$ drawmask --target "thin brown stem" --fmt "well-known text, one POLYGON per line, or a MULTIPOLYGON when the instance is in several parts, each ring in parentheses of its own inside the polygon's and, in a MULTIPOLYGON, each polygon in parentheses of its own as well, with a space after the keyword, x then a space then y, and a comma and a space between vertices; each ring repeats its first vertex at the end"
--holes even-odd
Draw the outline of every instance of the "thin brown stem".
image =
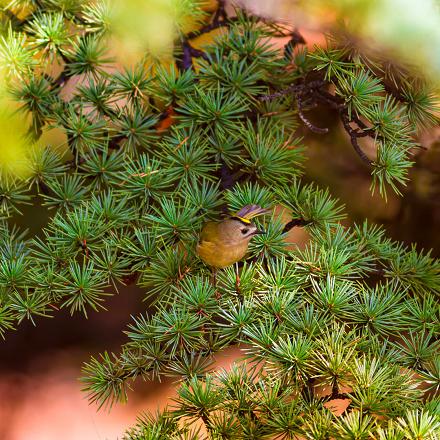
POLYGON ((344 128, 350 137, 351 143, 355 151, 362 160, 369 165, 372 165, 372 162, 360 147, 358 142, 358 138, 363 136, 362 132, 360 133, 355 129, 351 128, 350 122, 351 122, 348 115, 346 111, 340 111, 340 115, 344 128))

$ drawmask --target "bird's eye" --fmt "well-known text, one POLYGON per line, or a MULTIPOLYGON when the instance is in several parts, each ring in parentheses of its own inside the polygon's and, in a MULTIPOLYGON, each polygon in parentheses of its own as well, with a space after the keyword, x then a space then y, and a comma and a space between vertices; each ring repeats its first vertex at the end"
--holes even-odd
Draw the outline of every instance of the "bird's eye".
POLYGON ((248 233, 249 229, 245 228, 246 229, 242 229, 241 231, 243 235, 248 233))

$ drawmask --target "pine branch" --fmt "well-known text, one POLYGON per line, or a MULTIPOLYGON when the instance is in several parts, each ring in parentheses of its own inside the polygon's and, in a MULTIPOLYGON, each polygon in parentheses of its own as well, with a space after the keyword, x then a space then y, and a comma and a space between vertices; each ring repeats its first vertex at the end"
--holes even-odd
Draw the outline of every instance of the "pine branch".
POLYGON ((193 58, 201 58, 205 60, 208 60, 206 53, 201 50, 194 48, 185 37, 181 44, 183 52, 182 58, 178 60, 176 64, 177 64, 178 69, 183 71, 188 70, 193 68, 193 58))
POLYGON ((284 45, 284 57, 287 59, 291 59, 293 55, 294 50, 298 45, 302 45, 306 44, 306 42, 302 35, 300 34, 298 30, 294 29, 288 36, 291 36, 290 40, 284 45))
POLYGON ((218 0, 218 6, 214 14, 213 14, 211 23, 203 26, 198 30, 189 33, 185 35, 181 42, 181 46, 183 54, 181 58, 178 58, 177 63, 178 69, 182 71, 188 70, 193 68, 193 58, 201 58, 208 61, 208 55, 203 51, 195 48, 190 44, 190 40, 212 31, 220 27, 228 27, 234 20, 234 18, 230 19, 227 15, 225 7, 225 0, 218 0))
POLYGON ((214 14, 210 23, 203 26, 198 30, 190 32, 186 35, 186 40, 191 40, 199 36, 210 32, 220 27, 227 27, 236 20, 236 17, 228 17, 225 8, 225 0, 218 0, 218 7, 214 14))
MULTIPOLYGON (((132 283, 142 288, 149 305, 126 329, 127 339, 118 356, 106 353, 84 365, 84 391, 100 407, 126 400, 126 392, 139 376, 146 380, 174 377, 179 384, 173 408, 154 415, 143 415, 125 437, 131 440, 146 438, 200 438, 200 423, 205 424, 207 438, 409 438, 422 429, 426 439, 439 430, 434 416, 438 401, 418 387, 424 380, 431 392, 438 388, 438 302, 440 262, 429 254, 389 239, 382 227, 368 224, 346 226, 344 209, 328 190, 304 181, 303 140, 294 136, 300 123, 318 134, 328 132, 309 121, 307 111, 321 105, 337 113, 358 155, 367 162, 358 140, 367 136, 375 140, 378 150, 372 169, 373 181, 384 194, 384 184, 404 184, 416 127, 436 124, 436 102, 429 88, 410 80, 394 85, 405 101, 392 99, 382 77, 360 54, 355 63, 349 49, 316 47, 313 51, 295 49, 305 40, 294 30, 237 9, 237 17, 227 18, 223 0, 206 25, 176 42, 183 48, 178 71, 173 64, 150 72, 143 64, 107 75, 103 41, 108 2, 82 5, 51 0, 31 3, 41 12, 31 15, 29 25, 0 39, 0 52, 9 65, 5 74, 14 85, 12 96, 32 120, 32 135, 37 138, 45 127, 63 129, 75 160, 68 162, 52 147, 29 152, 29 178, 25 182, 0 172, 0 333, 2 337, 26 320, 34 323, 63 307, 84 315, 105 308, 105 298, 132 283), (205 221, 223 221, 222 213, 238 212, 252 204, 272 211, 252 220, 265 233, 251 237, 246 255, 239 263, 212 272, 198 256, 197 245, 205 221), (30 238, 13 226, 22 204, 30 204, 35 187, 49 218, 47 225, 30 238), (245 357, 224 371, 213 371, 213 355, 231 346, 243 348, 245 357), (225 34, 205 50, 194 49, 191 39, 222 26, 225 34), (62 85, 74 75, 83 75, 87 82, 78 85, 69 103, 60 98, 62 85), (307 227, 308 242, 292 249, 284 236, 294 227, 307 227), (45 73, 43 63, 52 56, 66 64, 61 76, 54 79, 45 73), (336 397, 350 404, 342 416, 332 417, 330 407, 336 397), (290 40, 282 52, 267 42, 268 36, 287 36, 290 40), (275 207, 290 212, 292 219, 286 223, 275 207)), ((183 18, 194 19, 194 9, 188 8, 183 18)))
POLYGON ((5 15, 10 20, 13 25, 14 23, 17 27, 21 27, 23 26, 27 23, 27 19, 20 19, 14 12, 7 8, 2 8, 1 13, 5 15))
POLYGON ((324 134, 328 132, 328 128, 323 128, 317 127, 306 118, 303 112, 304 109, 303 98, 310 99, 316 105, 318 101, 323 102, 333 108, 338 110, 345 131, 349 134, 351 143, 355 151, 364 162, 371 165, 372 161, 367 157, 360 147, 358 142, 358 138, 368 136, 376 138, 374 131, 366 126, 357 116, 353 115, 353 120, 350 121, 346 105, 341 102, 339 98, 323 89, 325 82, 321 80, 316 80, 305 84, 293 85, 279 92, 264 96, 260 99, 264 101, 274 99, 292 93, 297 97, 298 115, 306 127, 313 132, 320 134, 324 134), (353 129, 349 123, 355 121, 362 130, 353 129))

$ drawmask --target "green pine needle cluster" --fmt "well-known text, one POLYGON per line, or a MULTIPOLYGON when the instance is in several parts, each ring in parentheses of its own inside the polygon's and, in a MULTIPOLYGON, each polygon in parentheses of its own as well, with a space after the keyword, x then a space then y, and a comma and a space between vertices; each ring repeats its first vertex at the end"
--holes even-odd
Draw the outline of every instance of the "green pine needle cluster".
MULTIPOLYGON (((2 338, 25 319, 33 321, 52 314, 57 307, 85 315, 105 308, 105 299, 133 281, 143 288, 151 306, 127 326, 127 341, 118 353, 105 353, 85 363, 82 380, 89 399, 101 407, 123 402, 136 377, 148 380, 170 375, 178 381, 177 397, 169 407, 155 415, 144 414, 126 434, 126 439, 241 439, 264 438, 437 440, 440 430, 440 345, 440 262, 427 253, 388 239, 383 228, 367 223, 343 226, 344 209, 326 190, 302 181, 305 147, 300 127, 325 135, 326 129, 312 125, 305 112, 315 105, 324 105, 338 113, 357 153, 364 158, 359 139, 372 138, 378 155, 371 161, 373 184, 385 196, 388 184, 396 193, 405 182, 418 129, 436 124, 437 103, 427 84, 403 70, 387 68, 383 59, 365 57, 339 40, 309 52, 289 46, 284 53, 272 47, 268 39, 286 31, 237 9, 237 17, 227 18, 222 1, 207 26, 224 32, 204 50, 195 49, 181 31, 175 45, 176 63, 170 66, 144 63, 110 73, 107 49, 109 1, 12 1, 4 11, 8 26, 0 41, 0 63, 6 74, 10 96, 20 104, 20 112, 30 117, 29 146, 54 126, 66 133, 68 155, 53 147, 29 148, 30 177, 24 182, 4 173, 0 181, 0 334, 2 338), (203 223, 251 203, 272 209, 259 221, 267 233, 253 238, 246 261, 218 272, 216 283, 194 250, 203 223), (14 226, 14 216, 21 213, 21 204, 42 204, 50 218, 40 233, 32 237, 14 226), (245 358, 227 370, 213 371, 213 354, 239 343, 245 358), (301 249, 285 240, 293 226, 305 227, 311 239, 301 249), (339 418, 328 408, 335 399, 347 400, 348 407, 339 418), (62 95, 66 83, 81 78, 71 97, 62 95), (55 77, 48 67, 58 62, 63 68, 55 77), (328 392, 320 395, 317 388, 327 387, 328 392)), ((194 10, 194 20, 201 21, 200 10, 194 10)))

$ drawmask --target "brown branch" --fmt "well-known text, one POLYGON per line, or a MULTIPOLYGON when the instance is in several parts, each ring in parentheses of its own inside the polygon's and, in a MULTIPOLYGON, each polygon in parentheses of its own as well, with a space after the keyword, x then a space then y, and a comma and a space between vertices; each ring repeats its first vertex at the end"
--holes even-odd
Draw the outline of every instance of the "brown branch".
POLYGON ((358 143, 358 138, 363 136, 363 132, 358 132, 358 130, 352 128, 350 124, 350 120, 347 112, 343 110, 340 110, 340 117, 343 124, 344 128, 350 137, 351 143, 355 151, 363 161, 369 165, 372 165, 372 162, 361 149, 358 143))
POLYGON ((323 128, 317 127, 308 120, 304 114, 304 110, 305 102, 309 102, 313 105, 319 101, 338 111, 345 131, 349 134, 351 143, 355 151, 362 160, 370 166, 372 162, 363 151, 359 145, 358 138, 369 136, 375 139, 377 138, 375 131, 364 123, 358 116, 353 115, 350 119, 347 106, 342 98, 332 94, 323 88, 327 83, 321 79, 302 84, 294 84, 278 92, 260 97, 262 101, 273 99, 291 93, 295 95, 298 105, 298 116, 308 129, 316 133, 323 134, 328 133, 328 128, 323 128), (356 123, 358 128, 351 127, 350 122, 356 123))
POLYGON ((301 219, 296 218, 298 219, 293 219, 291 220, 284 226, 282 234, 283 233, 284 234, 290 231, 292 228, 297 227, 301 227, 306 226, 314 222, 310 221, 312 220, 307 220, 300 218, 301 219))
POLYGON ((297 45, 304 45, 306 42, 302 35, 297 30, 293 30, 290 35, 291 35, 291 37, 289 41, 284 45, 284 50, 283 52, 286 59, 292 58, 292 55, 294 50, 297 45))
POLYGON ((291 85, 284 89, 274 93, 261 96, 259 99, 261 101, 267 101, 293 93, 302 89, 303 85, 291 85))
POLYGON ((308 120, 305 116, 303 112, 304 110, 303 106, 302 95, 301 94, 297 94, 298 110, 298 114, 303 123, 304 123, 309 130, 315 133, 321 134, 325 134, 328 133, 328 128, 321 128, 316 126, 308 120))
POLYGON ((4 9, 0 12, 3 13, 9 20, 17 25, 17 27, 21 27, 25 24, 26 24, 28 20, 26 19, 23 20, 18 17, 14 12, 9 9, 4 9))
POLYGON ((189 33, 185 35, 181 42, 182 51, 183 51, 182 59, 180 60, 176 57, 177 61, 176 62, 177 66, 181 71, 188 70, 193 68, 193 58, 202 58, 206 60, 209 58, 204 51, 194 48, 188 41, 203 34, 208 33, 217 28, 229 25, 233 20, 228 18, 225 8, 225 0, 218 0, 218 7, 212 18, 212 22, 195 31, 189 33))

